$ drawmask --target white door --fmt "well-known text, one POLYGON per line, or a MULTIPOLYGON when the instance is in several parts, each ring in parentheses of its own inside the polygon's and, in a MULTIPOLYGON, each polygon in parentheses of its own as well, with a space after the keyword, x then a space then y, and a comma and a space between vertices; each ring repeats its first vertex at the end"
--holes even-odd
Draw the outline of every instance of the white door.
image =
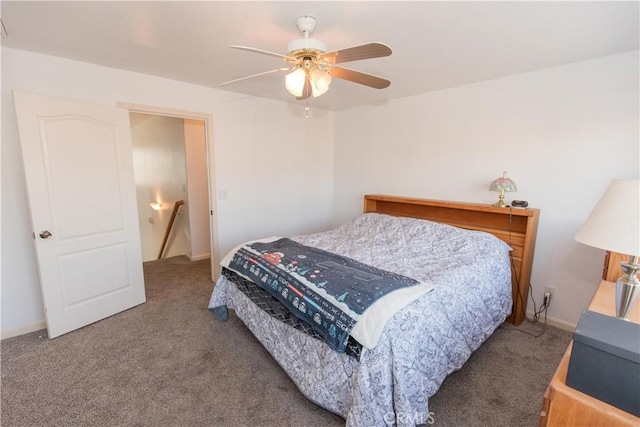
POLYGON ((49 338, 53 338, 145 302, 145 296, 133 169, 128 110, 112 107, 57 98, 24 92, 13 91, 30 205, 30 211, 49 338))

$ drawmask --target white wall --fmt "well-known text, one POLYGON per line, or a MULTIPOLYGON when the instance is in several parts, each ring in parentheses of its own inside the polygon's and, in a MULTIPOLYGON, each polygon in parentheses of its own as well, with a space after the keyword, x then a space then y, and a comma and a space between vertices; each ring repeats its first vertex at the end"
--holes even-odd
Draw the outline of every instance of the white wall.
POLYGON ((206 129, 204 120, 184 119, 184 133, 187 174, 188 198, 188 207, 187 211, 189 219, 190 237, 190 250, 189 254, 192 260, 204 259, 210 256, 211 241, 210 236, 210 219, 208 194, 209 194, 208 186, 206 154, 206 129))
POLYGON ((215 176, 218 189, 226 192, 228 198, 218 201, 219 244, 222 255, 242 241, 274 234, 289 235, 319 231, 326 228, 330 221, 332 197, 333 149, 333 113, 320 110, 313 111, 314 120, 304 120, 304 105, 291 105, 265 99, 245 96, 195 85, 2 47, 2 237, 1 325, 3 337, 42 324, 44 318, 34 249, 32 243, 25 183, 11 90, 16 89, 115 106, 119 102, 170 108, 211 114, 214 119, 215 176))
POLYGON ((574 325, 599 281, 604 252, 575 243, 573 236, 613 177, 639 177, 639 142, 638 51, 397 100, 384 105, 364 107, 333 113, 315 109, 312 120, 303 119, 303 105, 297 106, 13 49, 2 48, 2 282, 2 330, 26 328, 43 322, 42 308, 15 117, 10 90, 18 89, 112 105, 118 101, 209 113, 214 117, 215 174, 218 194, 227 196, 217 201, 220 251, 223 255, 237 243, 269 234, 288 235, 319 231, 338 224, 362 211, 362 195, 369 192, 474 202, 491 203, 498 197, 487 190, 489 182, 507 170, 520 189, 508 198, 524 199, 542 210, 532 280, 538 303, 545 285, 557 288, 549 316, 574 325))
POLYGON ((189 202, 187 190, 187 171, 184 124, 183 118, 137 113, 130 113, 131 132, 136 190, 143 262, 157 259, 176 201, 182 200, 185 204, 178 210, 163 252, 165 258, 180 255, 190 255, 190 228, 188 212, 189 202), (160 210, 152 209, 150 203, 160 203, 160 210))
POLYGON ((573 236, 613 178, 639 178, 639 67, 637 51, 401 99, 382 106, 356 108, 336 114, 334 222, 339 223, 362 211, 362 194, 376 193, 470 202, 491 203, 497 200, 497 194, 488 191, 488 184, 506 170, 518 186, 518 193, 507 194, 507 199, 525 199, 541 213, 532 277, 533 295, 539 305, 546 285, 555 287, 555 294, 548 316, 564 323, 575 325, 600 280, 604 252, 575 242, 573 236))

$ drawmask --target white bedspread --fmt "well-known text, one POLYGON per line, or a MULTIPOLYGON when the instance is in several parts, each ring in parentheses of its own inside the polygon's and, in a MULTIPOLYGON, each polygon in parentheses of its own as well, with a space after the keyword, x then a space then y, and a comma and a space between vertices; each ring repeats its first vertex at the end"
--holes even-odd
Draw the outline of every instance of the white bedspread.
POLYGON ((373 214, 365 214, 333 231, 291 238, 301 243, 326 250, 434 285, 433 291, 419 298, 394 315, 389 321, 375 347, 371 349, 364 348, 359 360, 333 351, 326 344, 275 320, 256 306, 231 282, 221 276, 214 289, 209 306, 213 308, 225 305, 233 309, 308 398, 323 407, 344 417, 348 426, 380 426, 387 425, 412 426, 429 421, 428 398, 435 393, 447 375, 461 366, 511 313, 511 276, 507 245, 490 234, 464 230, 427 221, 373 214))

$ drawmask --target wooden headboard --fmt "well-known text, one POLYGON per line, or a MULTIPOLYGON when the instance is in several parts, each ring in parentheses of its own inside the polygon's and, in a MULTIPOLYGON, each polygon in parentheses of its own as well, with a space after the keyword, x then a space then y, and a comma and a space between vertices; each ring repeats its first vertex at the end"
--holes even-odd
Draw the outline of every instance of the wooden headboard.
POLYGON ((539 215, 539 209, 531 209, 501 208, 483 204, 454 202, 380 195, 364 195, 364 213, 375 212, 389 215, 410 217, 424 219, 447 224, 462 228, 489 232, 512 246, 512 286, 513 310, 507 321, 516 325, 524 321, 529 288, 536 238, 539 215))

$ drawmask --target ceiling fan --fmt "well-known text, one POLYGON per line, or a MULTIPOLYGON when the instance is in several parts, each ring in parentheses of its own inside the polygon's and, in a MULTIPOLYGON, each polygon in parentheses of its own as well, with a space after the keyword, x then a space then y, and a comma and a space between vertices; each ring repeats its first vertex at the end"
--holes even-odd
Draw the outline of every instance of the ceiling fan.
POLYGON ((302 38, 291 41, 288 45, 286 54, 280 54, 250 47, 234 45, 229 47, 281 58, 290 65, 288 66, 221 83, 221 86, 264 75, 281 72, 288 72, 284 82, 287 90, 299 100, 320 96, 328 90, 333 77, 357 83, 377 89, 382 89, 390 86, 390 80, 342 67, 336 66, 336 64, 365 59, 389 56, 392 52, 390 47, 382 43, 374 42, 329 52, 324 43, 319 40, 311 38, 316 26, 316 19, 310 16, 302 16, 297 18, 296 23, 302 38))

